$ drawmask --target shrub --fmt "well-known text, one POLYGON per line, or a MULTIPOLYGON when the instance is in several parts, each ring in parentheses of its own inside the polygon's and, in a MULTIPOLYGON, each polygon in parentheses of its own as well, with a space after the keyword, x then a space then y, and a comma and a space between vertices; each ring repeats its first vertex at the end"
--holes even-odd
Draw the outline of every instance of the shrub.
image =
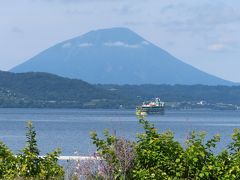
POLYGON ((12 179, 16 176, 17 164, 17 159, 7 146, 1 142, 0 143, 0 179, 12 179))
MULTIPOLYGON (((120 180, 135 179, 150 179, 154 180, 163 179, 191 179, 202 180, 209 179, 214 180, 223 179, 240 179, 240 129, 235 129, 232 135, 232 142, 217 155, 214 150, 221 137, 217 135, 210 140, 206 140, 206 133, 201 132, 199 133, 194 132, 190 133, 189 137, 186 141, 186 146, 182 146, 178 141, 174 140, 174 135, 170 130, 163 133, 158 132, 154 125, 143 119, 140 119, 140 124, 142 124, 144 129, 143 133, 138 135, 136 142, 132 142, 124 138, 118 137, 109 134, 107 130, 104 131, 104 138, 100 139, 94 131, 91 135, 92 139, 97 148, 97 154, 94 159, 83 161, 77 161, 74 165, 75 167, 69 176, 73 179, 77 179, 81 178, 90 179, 105 179, 109 180, 116 179, 120 180)), ((44 157, 40 157, 36 139, 36 133, 31 122, 27 124, 26 143, 26 147, 16 156, 0 141, 0 179, 63 179, 64 173, 63 169, 58 163, 58 157, 60 153, 60 149, 48 154, 44 157)))
POLYGON ((143 134, 138 135, 138 138, 136 148, 136 164, 133 173, 133 177, 136 179, 165 179, 170 178, 172 179, 178 177, 180 178, 183 174, 184 170, 183 162, 184 150, 181 146, 179 142, 175 141, 173 134, 171 131, 164 132, 166 133, 159 134, 154 126, 148 122, 140 118, 140 122, 143 126, 145 131, 143 134))
POLYGON ((64 175, 63 168, 57 163, 59 154, 60 154, 60 150, 58 149, 53 152, 48 154, 44 157, 39 157, 39 150, 37 146, 36 135, 32 122, 27 123, 26 143, 26 147, 16 156, 2 143, 0 141, 0 179, 62 179, 64 175))
POLYGON ((140 119, 140 123, 143 125, 144 133, 138 135, 136 143, 128 143, 128 141, 111 135, 105 130, 104 134, 106 138, 102 139, 98 139, 96 132, 92 134, 93 143, 97 146, 97 151, 105 164, 104 172, 102 177, 106 179, 151 179, 155 180, 162 179, 210 179, 214 180, 221 179, 240 179, 240 129, 235 129, 232 138, 233 141, 227 146, 228 147, 218 154, 214 153, 214 149, 220 140, 220 136, 216 135, 211 139, 206 141, 206 133, 202 132, 198 133, 194 132, 190 133, 189 137, 186 141, 186 146, 182 146, 178 141, 174 140, 173 132, 169 131, 162 133, 158 133, 156 127, 144 119, 140 119), (121 162, 129 162, 125 160, 130 160, 130 165, 125 172, 121 162), (121 152, 126 152, 125 149, 131 149, 129 158, 123 155, 126 153, 118 153, 121 152), (124 161, 120 161, 123 157, 124 161), (124 142, 123 144, 119 142, 124 142))
POLYGON ((99 163, 98 174, 101 178, 106 179, 130 179, 132 174, 131 172, 134 166, 135 153, 134 150, 134 143, 124 138, 117 138, 117 137, 113 135, 109 135, 109 133, 106 129, 104 132, 105 139, 99 139, 95 131, 91 135, 93 142, 96 146, 98 155, 101 159, 99 163))

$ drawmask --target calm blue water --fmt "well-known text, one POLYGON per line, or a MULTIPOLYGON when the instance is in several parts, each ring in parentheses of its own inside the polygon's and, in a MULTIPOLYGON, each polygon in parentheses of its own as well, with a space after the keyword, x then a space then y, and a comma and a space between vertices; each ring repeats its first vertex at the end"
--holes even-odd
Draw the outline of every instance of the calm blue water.
MULTIPOLYGON (((58 147, 62 148, 62 155, 74 155, 74 152, 78 152, 78 154, 85 155, 93 153, 95 149, 94 148, 89 137, 89 132, 95 130, 101 135, 105 127, 111 131, 109 132, 114 132, 119 136, 123 136, 133 140, 135 138, 137 132, 142 132, 142 127, 138 124, 138 120, 135 116, 135 112, 128 110, 90 110, 68 109, 0 109, 0 140, 2 141, 16 153, 20 149, 24 147, 25 143, 25 126, 27 120, 32 120, 37 132, 37 138, 41 154, 44 154, 58 147)), ((168 129, 174 131, 176 139, 183 143, 187 137, 189 132, 193 130, 200 131, 207 131, 209 137, 219 133, 222 135, 222 141, 219 145, 219 149, 227 144, 231 140, 230 135, 233 131, 234 128, 240 128, 240 111, 207 111, 166 111, 165 116, 147 116, 147 119, 153 123, 158 128, 160 132, 164 131, 168 129)))

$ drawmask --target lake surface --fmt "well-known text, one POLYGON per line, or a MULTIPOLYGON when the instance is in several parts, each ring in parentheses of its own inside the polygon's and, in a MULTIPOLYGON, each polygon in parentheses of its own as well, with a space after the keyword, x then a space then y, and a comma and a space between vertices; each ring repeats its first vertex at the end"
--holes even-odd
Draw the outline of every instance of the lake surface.
MULTIPOLYGON (((115 133, 119 136, 123 136, 131 139, 135 139, 136 133, 144 131, 143 130, 135 115, 135 111, 131 110, 90 110, 68 109, 0 109, 0 140, 2 141, 16 153, 25 145, 26 122, 31 119, 37 132, 37 138, 41 154, 44 154, 53 150, 59 146, 62 150, 62 155, 88 155, 92 154, 95 150, 89 135, 89 131, 96 131, 100 136, 105 128, 108 128, 110 132, 115 133)), ((182 144, 188 136, 189 132, 193 130, 200 131, 206 131, 210 137, 216 134, 221 134, 221 142, 218 146, 219 149, 225 146, 230 142, 232 133, 234 128, 240 128, 240 111, 218 111, 202 110, 196 111, 191 110, 187 111, 166 111, 164 116, 147 116, 146 119, 155 124, 159 131, 160 132, 170 129, 170 130, 174 131, 176 140, 179 140, 182 144)))

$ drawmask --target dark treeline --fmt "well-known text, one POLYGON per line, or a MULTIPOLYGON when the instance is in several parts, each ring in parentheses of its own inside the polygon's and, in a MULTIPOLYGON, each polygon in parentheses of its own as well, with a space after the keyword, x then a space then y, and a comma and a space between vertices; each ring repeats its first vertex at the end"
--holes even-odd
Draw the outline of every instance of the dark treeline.
POLYGON ((219 86, 197 85, 98 85, 102 88, 111 90, 116 92, 129 98, 133 99, 137 96, 140 98, 147 99, 159 96, 163 101, 170 102, 196 101, 204 100, 213 103, 227 103, 240 104, 240 86, 219 86))
POLYGON ((163 101, 176 103, 181 102, 196 102, 204 100, 210 103, 220 103, 240 105, 240 86, 218 86, 196 85, 93 85, 80 80, 65 78, 46 73, 21 73, 17 74, 8 72, 0 72, 0 107, 41 107, 64 108, 117 108, 121 107, 128 108, 135 108, 135 106, 141 104, 142 101, 151 99, 155 97, 160 97, 163 101))

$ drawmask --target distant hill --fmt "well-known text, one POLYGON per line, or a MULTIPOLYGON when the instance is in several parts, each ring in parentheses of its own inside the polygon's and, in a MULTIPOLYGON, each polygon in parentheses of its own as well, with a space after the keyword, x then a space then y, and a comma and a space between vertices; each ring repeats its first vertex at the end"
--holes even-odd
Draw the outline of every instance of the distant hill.
POLYGON ((137 98, 141 99, 140 102, 156 97, 160 97, 162 101, 169 102, 193 102, 206 101, 210 103, 218 103, 233 104, 240 105, 240 86, 219 86, 197 85, 152 85, 98 85, 98 87, 104 89, 113 91, 118 94, 125 95, 125 98, 132 99, 137 98))
POLYGON ((233 109, 240 108, 240 86, 219 86, 197 85, 99 85, 93 85, 81 80, 65 78, 53 74, 32 72, 33 73, 13 73, 0 71, 0 107, 17 107, 22 108, 26 107, 37 108, 115 108, 130 108, 134 109, 137 105, 140 105, 143 101, 151 99, 155 97, 159 97, 167 103, 167 108, 212 108, 233 109), (198 106, 197 103, 201 101, 206 101, 208 106, 198 106))
POLYGON ((113 103, 114 99, 115 99, 119 102, 114 102, 117 108, 119 107, 120 99, 117 95, 104 89, 91 85, 86 82, 79 80, 60 77, 56 75, 45 73, 13 73, 0 71, 0 107, 66 107, 73 107, 88 108, 107 107, 109 103, 113 103))
POLYGON ((90 83, 113 84, 183 84, 190 85, 194 84, 217 85, 232 85, 233 83, 208 74, 189 65, 184 63, 167 52, 141 37, 132 31, 126 28, 112 28, 110 29, 103 29, 89 32, 83 35, 63 42, 55 45, 45 50, 34 57, 19 65, 10 70, 13 72, 47 72, 71 78, 81 79, 90 83))

